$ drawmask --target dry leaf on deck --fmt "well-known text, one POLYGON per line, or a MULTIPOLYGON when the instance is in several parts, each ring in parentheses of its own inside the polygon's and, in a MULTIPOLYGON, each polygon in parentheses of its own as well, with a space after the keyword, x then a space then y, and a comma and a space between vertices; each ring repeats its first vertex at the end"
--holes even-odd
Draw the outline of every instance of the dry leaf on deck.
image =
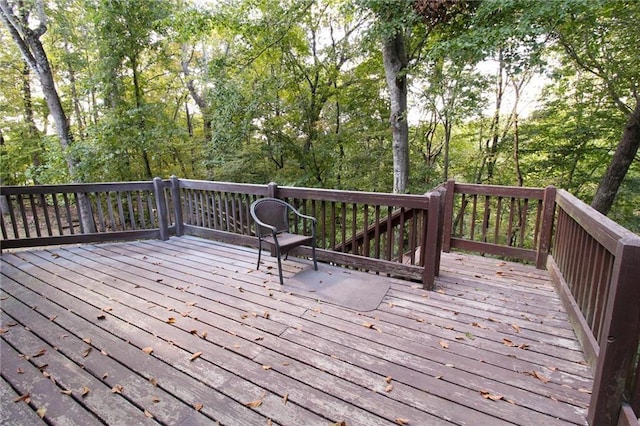
POLYGON ((92 347, 88 347, 83 351, 82 355, 83 357, 87 357, 90 353, 92 351, 92 347))
POLYGON ((150 354, 153 352, 153 348, 151 347, 146 347, 142 349, 143 352, 149 355, 150 354))
POLYGON ((507 338, 503 338, 503 344, 507 346, 512 347, 516 346, 516 344, 514 342, 507 338))
POLYGON ((268 365, 264 365, 262 366, 263 370, 270 370, 272 367, 268 365))
POLYGON ((448 349, 449 348, 449 344, 445 341, 441 340, 442 341, 439 341, 440 346, 445 349, 448 349))
POLYGON ((203 404, 201 403, 198 403, 194 404, 194 407, 196 411, 200 411, 203 407, 203 404))
POLYGON ((72 393, 72 391, 70 390, 61 390, 60 393, 67 395, 71 395, 72 393))
POLYGON ((170 324, 174 324, 176 321, 177 320, 173 317, 169 317, 166 322, 170 324))
POLYGON ((30 399, 30 394, 28 393, 26 394, 24 394, 13 399, 14 402, 25 401, 23 402, 29 403, 30 399))
POLYGON ((393 390, 393 386, 392 384, 388 384, 385 388, 385 392, 389 393, 390 392, 393 390))
POLYGON ((487 327, 483 325, 482 324, 477 322, 475 322, 471 323, 472 326, 477 327, 482 329, 486 329, 487 327))
POLYGON ((547 383, 551 380, 536 371, 533 371, 529 374, 532 376, 536 378, 546 384, 547 383))
POLYGON ((156 403, 160 402, 160 398, 156 396, 153 396, 152 398, 152 402, 155 403, 156 403))
POLYGON ((250 408, 256 408, 262 405, 262 399, 258 399, 247 403, 244 405, 250 408))
POLYGON ((409 420, 405 418, 396 418, 395 421, 396 424, 401 425, 407 425, 409 424, 409 420))
POLYGON ((115 393, 122 394, 123 389, 124 389, 122 385, 118 384, 116 384, 111 390, 112 393, 115 393))
POLYGON ((148 418, 153 418, 153 416, 150 412, 145 409, 144 411, 144 415, 148 418))
POLYGON ((197 351, 199 352, 196 352, 191 356, 190 361, 192 361, 200 357, 203 353, 202 351, 197 351))
POLYGON ((90 393, 90 389, 87 386, 83 386, 81 389, 81 397, 84 397, 90 393))
POLYGON ((379 332, 381 332, 381 330, 375 326, 375 325, 371 323, 366 322, 362 324, 364 327, 375 330, 379 332))
POLYGON ((488 399, 495 401, 497 401, 503 399, 503 396, 495 394, 492 394, 488 391, 480 391, 480 395, 481 394, 483 398, 488 399))
POLYGON ((149 380, 149 381, 153 386, 157 386, 158 383, 156 378, 151 377, 149 380))
POLYGON ((106 319, 106 316, 103 314, 101 314, 97 316, 98 321, 99 320, 103 320, 106 319))
POLYGON ((283 404, 287 404, 288 400, 288 398, 289 394, 287 392, 283 397, 283 404))
POLYGON ((46 413, 47 409, 46 407, 40 407, 37 411, 37 413, 40 418, 44 418, 44 417, 46 413))
POLYGON ((516 324, 512 324, 511 326, 513 327, 517 334, 518 333, 520 332, 520 327, 516 324))
POLYGON ((392 381, 393 380, 391 376, 387 376, 385 379, 386 383, 390 384, 392 381))

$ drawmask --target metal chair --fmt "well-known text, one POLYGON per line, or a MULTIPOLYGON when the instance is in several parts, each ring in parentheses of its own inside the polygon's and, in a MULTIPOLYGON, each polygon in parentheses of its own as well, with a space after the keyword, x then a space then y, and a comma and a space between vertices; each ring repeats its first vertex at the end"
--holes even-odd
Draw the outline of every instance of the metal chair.
POLYGON ((285 260, 289 250, 297 246, 311 244, 314 269, 318 270, 315 251, 316 247, 315 236, 316 218, 302 214, 291 205, 283 200, 272 198, 263 198, 253 202, 250 208, 250 212, 256 224, 256 233, 259 240, 259 247, 257 269, 259 269, 263 242, 275 248, 275 252, 278 262, 278 269, 280 280, 280 284, 283 285, 283 279, 281 261, 281 255, 285 253, 285 260), (291 212, 301 219, 307 219, 311 224, 311 235, 302 235, 289 232, 289 218, 291 212))

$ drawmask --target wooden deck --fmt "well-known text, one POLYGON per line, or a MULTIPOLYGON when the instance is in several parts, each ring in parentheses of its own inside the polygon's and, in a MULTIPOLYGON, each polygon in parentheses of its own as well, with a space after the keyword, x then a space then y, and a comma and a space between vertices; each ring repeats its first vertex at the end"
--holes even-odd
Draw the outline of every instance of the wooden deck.
MULTIPOLYGON (((173 238, 164 242, 155 240, 97 245, 69 246, 2 253, 1 260, 1 390, 0 424, 91 424, 244 425, 328 425, 343 422, 348 426, 394 424, 425 425, 457 424, 482 425, 520 424, 529 425, 585 424, 593 376, 545 271, 493 259, 445 253, 435 292, 424 292, 418 284, 362 273, 363 282, 378 278, 390 280, 392 286, 376 311, 358 312, 280 290, 274 259, 266 256, 266 265, 255 271, 256 250, 190 237, 173 238)), ((284 263, 285 278, 310 265, 305 261, 291 258, 284 263)))

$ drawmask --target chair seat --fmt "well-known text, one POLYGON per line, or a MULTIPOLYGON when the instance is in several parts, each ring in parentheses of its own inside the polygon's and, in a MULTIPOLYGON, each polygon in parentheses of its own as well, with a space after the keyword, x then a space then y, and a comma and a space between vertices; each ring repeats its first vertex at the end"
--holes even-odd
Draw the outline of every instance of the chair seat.
MULTIPOLYGON (((282 251, 285 252, 290 248, 305 244, 312 242, 313 238, 312 236, 307 236, 283 232, 278 234, 277 235, 278 242, 282 251)), ((275 245, 273 236, 265 236, 262 240, 269 244, 275 245)))

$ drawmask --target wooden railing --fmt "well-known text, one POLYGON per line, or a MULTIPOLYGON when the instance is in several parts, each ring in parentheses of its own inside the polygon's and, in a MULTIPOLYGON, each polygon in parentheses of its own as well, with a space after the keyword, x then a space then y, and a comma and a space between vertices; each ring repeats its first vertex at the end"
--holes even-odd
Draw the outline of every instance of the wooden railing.
POLYGON ((445 192, 443 234, 443 251, 448 252, 453 248, 474 252, 490 254, 507 258, 534 262, 539 269, 544 268, 549 251, 554 214, 554 199, 556 191, 554 187, 536 188, 462 184, 449 180, 444 186, 445 192))
POLYGON ((589 422, 593 425, 636 424, 640 410, 640 390, 638 383, 640 368, 638 362, 640 331, 640 237, 613 222, 565 191, 559 190, 556 197, 558 211, 553 253, 548 262, 548 269, 564 302, 578 336, 595 373, 594 384, 589 411, 589 422))
MULTIPOLYGON (((435 193, 423 196, 386 194, 287 187, 279 187, 273 183, 266 186, 202 181, 178 180, 181 193, 181 213, 183 226, 177 226, 177 232, 219 239, 238 244, 255 246, 254 225, 250 219, 249 206, 255 199, 266 196, 284 198, 302 212, 317 218, 317 246, 316 255, 318 260, 422 281, 426 288, 431 288, 438 270, 439 241, 438 236, 439 194, 435 193)), ((310 225, 304 221, 293 220, 290 224, 292 233, 303 231, 310 225)), ((309 255, 311 250, 306 247, 299 247, 293 253, 309 255)))
POLYGON ((0 220, 2 249, 12 248, 139 238, 161 238, 173 229, 172 217, 166 206, 171 202, 171 193, 168 189, 170 183, 157 179, 152 182, 107 183, 29 186, 5 186, 0 188, 2 199, 2 213, 0 220))
MULTIPOLYGON (((552 187, 538 189, 459 184, 450 181, 426 195, 399 195, 257 185, 173 179, 145 182, 0 188, 2 199, 2 248, 140 238, 168 238, 170 234, 190 234, 220 239, 231 243, 255 246, 254 225, 250 219, 249 206, 257 198, 268 196, 283 198, 318 219, 318 259, 351 267, 420 280, 430 289, 438 272, 440 252, 454 248, 534 262, 539 269, 546 265, 562 298, 595 374, 589 417, 590 425, 635 425, 640 411, 639 363, 640 351, 640 237, 614 223, 566 192, 552 187), (82 203, 90 220, 81 221, 82 203)), ((309 223, 292 221, 292 230, 303 230, 309 223)), ((300 253, 309 255, 310 249, 302 247, 300 253)))

